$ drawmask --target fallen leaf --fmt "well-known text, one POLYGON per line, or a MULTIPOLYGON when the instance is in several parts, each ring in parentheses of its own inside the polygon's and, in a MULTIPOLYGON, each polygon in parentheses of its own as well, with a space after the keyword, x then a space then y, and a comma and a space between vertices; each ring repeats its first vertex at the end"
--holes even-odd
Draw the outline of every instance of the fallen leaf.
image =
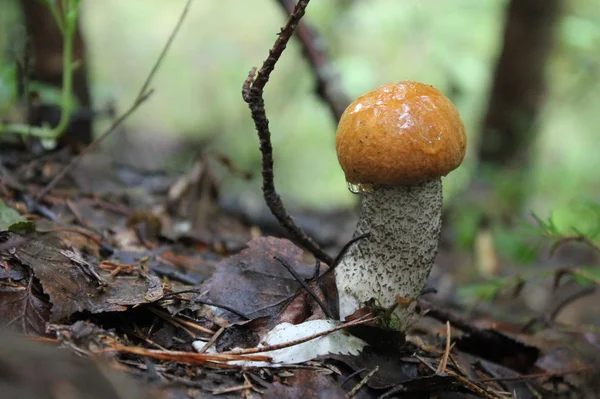
POLYGON ((21 333, 27 334, 46 335, 46 322, 50 316, 50 310, 51 306, 37 288, 35 282, 30 279, 8 284, 4 284, 0 285, 0 316, 1 324, 9 327, 21 333))
MULTIPOLYGON (((306 279, 311 277, 315 267, 302 263, 302 250, 288 240, 271 237, 260 237, 249 242, 248 247, 239 254, 226 259, 217 265, 217 271, 207 284, 208 298, 213 303, 226 305, 253 318, 264 316, 273 316, 296 292, 301 287, 289 273, 273 256, 278 256, 286 259, 295 269, 302 278, 306 279)), ((227 313, 226 317, 230 320, 239 320, 238 316, 227 313)))

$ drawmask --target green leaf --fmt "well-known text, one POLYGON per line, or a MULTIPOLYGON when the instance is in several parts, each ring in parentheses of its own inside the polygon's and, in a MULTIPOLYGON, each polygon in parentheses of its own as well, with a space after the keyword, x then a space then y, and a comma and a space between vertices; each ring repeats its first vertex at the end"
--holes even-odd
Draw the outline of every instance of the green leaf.
POLYGON ((35 230, 35 224, 29 221, 21 215, 15 210, 6 205, 1 199, 0 201, 0 232, 8 231, 21 232, 27 232, 35 230))

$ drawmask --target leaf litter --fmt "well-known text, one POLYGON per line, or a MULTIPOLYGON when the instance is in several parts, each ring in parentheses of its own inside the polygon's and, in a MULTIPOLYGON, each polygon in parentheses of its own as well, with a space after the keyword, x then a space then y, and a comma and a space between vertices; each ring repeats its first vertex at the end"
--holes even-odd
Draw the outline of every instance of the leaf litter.
POLYGON ((0 316, 4 324, 26 334, 47 338, 59 346, 119 365, 119 369, 135 375, 137 380, 149 382, 149 396, 168 392, 176 397, 194 397, 193 391, 227 397, 249 392, 266 397, 288 396, 293 397, 342 397, 352 391, 356 397, 414 397, 431 393, 453 392, 452 397, 507 397, 505 392, 517 392, 518 398, 557 397, 589 383, 586 372, 565 375, 551 374, 561 370, 595 366, 599 359, 588 351, 596 346, 594 339, 578 340, 574 347, 567 337, 535 338, 526 334, 517 335, 498 329, 480 329, 469 320, 453 319, 452 345, 446 349, 445 330, 436 326, 441 317, 424 318, 404 337, 360 322, 349 326, 328 319, 315 296, 335 312, 335 285, 325 265, 310 262, 302 250, 284 238, 262 236, 249 240, 240 252, 228 253, 221 243, 229 239, 225 226, 232 226, 230 238, 251 237, 250 228, 221 211, 212 193, 207 193, 212 211, 202 217, 203 222, 180 235, 162 234, 163 226, 175 224, 180 215, 167 212, 159 206, 168 202, 173 210, 173 198, 149 193, 145 201, 154 200, 159 213, 147 212, 160 218, 160 227, 151 234, 138 230, 139 223, 131 223, 131 215, 138 212, 127 204, 115 202, 113 193, 92 197, 86 194, 62 196, 58 189, 44 207, 61 218, 49 219, 17 199, 30 182, 22 181, 5 203, 24 212, 24 219, 39 226, 36 232, 0 232, 0 316), (441 372, 438 366, 445 355, 448 362, 441 372), (315 333, 322 333, 337 328, 336 332, 315 338, 315 333), (295 270, 296 278, 282 264, 282 260, 295 270), (113 220, 110 226, 94 221, 113 220), (214 227, 225 220, 220 229, 214 227), (360 344, 352 349, 351 342, 360 344))

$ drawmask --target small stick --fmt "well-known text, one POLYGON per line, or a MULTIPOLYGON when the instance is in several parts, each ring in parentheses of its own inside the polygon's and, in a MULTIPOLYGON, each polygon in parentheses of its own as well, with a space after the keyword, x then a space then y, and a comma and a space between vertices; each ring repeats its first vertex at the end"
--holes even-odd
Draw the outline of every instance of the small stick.
POLYGON ((326 275, 333 271, 341 261, 343 257, 352 245, 360 240, 370 237, 370 233, 366 233, 353 238, 344 245, 334 260, 332 264, 328 265, 330 266, 324 273, 316 278, 322 278, 326 275))
MULTIPOLYGON (((252 318, 245 314, 230 307, 226 305, 219 304, 206 300, 199 298, 195 298, 189 301, 201 303, 205 305, 212 306, 226 310, 246 320, 250 320, 252 318)), ((184 290, 176 292, 166 293, 168 294, 163 295, 162 299, 180 294, 189 293, 196 293, 200 294, 199 290, 191 289, 187 290, 184 290)), ((179 298, 182 299, 184 298, 179 298)))
POLYGON ((227 388, 222 388, 215 390, 211 391, 213 395, 220 395, 222 394, 235 392, 248 389, 252 389, 253 387, 252 385, 248 383, 244 383, 244 384, 227 388))
POLYGON ((447 333, 445 349, 442 359, 438 367, 437 372, 438 374, 442 374, 446 372, 446 369, 450 352, 451 346, 451 326, 449 321, 447 321, 446 324, 446 329, 447 333))
POLYGON ((598 287, 596 286, 589 286, 591 287, 586 287, 570 295, 565 298, 553 308, 547 318, 552 322, 553 322, 561 311, 567 306, 573 302, 584 297, 595 293, 598 287))
POLYGON ((550 256, 553 256, 557 249, 564 244, 571 242, 579 242, 584 244, 590 247, 596 252, 600 253, 600 244, 598 244, 591 239, 585 236, 581 235, 567 235, 559 238, 552 246, 550 250, 550 256))
POLYGON ((379 366, 376 366, 375 368, 368 373, 367 374, 358 384, 353 387, 351 391, 346 394, 346 398, 351 398, 355 396, 358 392, 379 369, 379 366))
POLYGON ((206 352, 217 340, 220 336, 225 330, 225 329, 226 328, 222 327, 216 332, 212 336, 200 350, 198 350, 198 353, 206 353, 206 352))
POLYGON ((503 399, 503 397, 493 392, 486 388, 481 387, 472 381, 462 376, 455 373, 448 369, 448 374, 453 377, 467 389, 483 398, 488 399, 503 399))
POLYGON ((330 310, 327 306, 316 294, 301 277, 288 262, 281 258, 275 255, 274 259, 281 263, 281 264, 294 278, 306 291, 317 303, 324 313, 330 320, 334 318, 330 310))
POLYGON ((533 379, 544 378, 549 378, 553 377, 566 375, 571 374, 576 374, 588 371, 592 371, 592 367, 588 366, 583 366, 572 369, 553 371, 540 373, 528 374, 515 376, 505 377, 498 377, 492 378, 480 379, 479 382, 491 382, 524 381, 533 379))
POLYGON ((148 310, 160 317, 161 317, 174 326, 181 329, 182 330, 195 340, 199 338, 196 334, 188 328, 179 322, 176 318, 169 315, 165 317, 164 315, 160 315, 156 310, 149 306, 148 310))
POLYGON ((85 228, 89 230, 95 230, 93 229, 95 228, 85 221, 83 217, 76 204, 71 200, 67 198, 65 201, 66 204, 68 209, 72 212, 78 222, 85 228))
POLYGON ((317 258, 331 266, 333 259, 324 250, 297 225, 286 210, 280 197, 275 189, 273 167, 273 151, 270 136, 269 123, 266 113, 263 96, 264 88, 269 78, 293 33, 303 15, 310 0, 299 0, 284 27, 280 32, 274 44, 260 70, 252 69, 243 85, 242 92, 243 99, 248 103, 259 139, 262 162, 263 193, 266 204, 282 226, 305 248, 317 258))
POLYGON ((353 378, 363 372, 367 370, 366 368, 362 368, 348 375, 340 384, 340 386, 343 386, 353 378))
POLYGON ((213 335, 217 332, 214 331, 187 320, 183 320, 179 317, 170 315, 169 313, 152 307, 147 308, 153 313, 157 315, 166 319, 173 320, 180 324, 189 328, 205 334, 213 335))
POLYGON ((250 385, 251 389, 256 392, 260 394, 264 394, 264 392, 256 387, 255 386, 252 382, 248 376, 249 375, 245 372, 243 372, 242 375, 246 384, 250 385))
POLYGON ((267 362, 273 360, 268 356, 261 355, 247 356, 235 355, 222 353, 216 354, 201 354, 193 352, 166 350, 157 350, 147 349, 136 346, 126 346, 118 344, 114 344, 109 347, 92 353, 104 353, 115 352, 128 353, 151 358, 168 361, 173 361, 188 364, 196 364, 212 366, 222 368, 235 368, 240 367, 226 363, 230 361, 248 361, 267 362))

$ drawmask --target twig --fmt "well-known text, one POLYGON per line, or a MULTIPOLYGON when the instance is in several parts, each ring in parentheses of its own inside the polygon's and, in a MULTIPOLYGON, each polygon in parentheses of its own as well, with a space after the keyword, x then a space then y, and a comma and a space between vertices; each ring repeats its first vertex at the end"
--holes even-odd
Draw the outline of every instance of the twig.
POLYGON ((351 246, 360 240, 365 239, 370 237, 370 233, 366 233, 353 238, 345 244, 339 252, 330 266, 324 273, 316 277, 318 279, 322 279, 326 275, 332 272, 337 266, 340 262, 351 246))
POLYGON ((340 262, 348 250, 352 245, 360 240, 369 238, 370 237, 370 233, 365 233, 355 237, 354 237, 344 245, 334 260, 333 264, 332 264, 330 269, 334 269, 340 262))
POLYGON ((350 381, 355 377, 359 375, 363 372, 367 370, 366 368, 362 368, 360 369, 355 371, 347 376, 340 384, 341 387, 350 381))
POLYGON ((533 379, 544 378, 549 378, 553 377, 566 375, 571 374, 576 374, 584 372, 593 370, 591 366, 583 366, 572 369, 553 371, 537 373, 506 377, 500 377, 480 379, 479 382, 490 382, 513 381, 524 381, 533 379))
POLYGON ((192 0, 187 0, 185 5, 174 28, 171 33, 160 54, 157 60, 153 66, 150 72, 138 94, 137 98, 142 97, 148 90, 148 88, 154 76, 158 70, 161 64, 172 44, 184 21, 186 17, 190 7, 192 0))
POLYGON ((303 15, 310 0, 299 0, 285 26, 281 31, 260 70, 252 69, 243 85, 242 96, 249 106, 259 139, 262 158, 263 193, 266 204, 282 226, 304 247, 316 257, 329 265, 333 262, 332 258, 320 248, 318 244, 296 225, 294 221, 287 212, 280 197, 275 190, 273 167, 273 154, 268 120, 265 109, 263 96, 264 88, 278 60, 285 49, 290 38, 303 15))
POLYGON ((167 320, 173 320, 182 325, 195 330, 199 332, 211 335, 212 337, 216 332, 214 331, 187 320, 184 320, 176 316, 173 316, 166 312, 156 308, 150 307, 148 309, 153 313, 160 317, 161 317, 167 320))
MULTIPOLYGON (((317 95, 325 102, 335 120, 339 121, 345 109, 350 102, 348 97, 341 87, 339 76, 333 66, 329 61, 324 46, 324 42, 322 38, 315 30, 310 28, 304 21, 300 21, 296 31, 296 36, 302 47, 303 53, 315 75, 317 80, 316 91, 317 95)), ((293 11, 293 1, 287 0, 276 0, 286 10, 289 16, 293 11)))
POLYGON ((162 360, 171 361, 188 364, 197 364, 211 366, 221 368, 235 368, 240 366, 231 365, 226 362, 231 361, 250 361, 267 362, 273 360, 268 356, 260 355, 248 356, 234 355, 229 353, 207 354, 201 354, 192 352, 165 350, 153 350, 135 346, 125 346, 117 344, 113 344, 107 348, 99 350, 95 353, 120 352, 134 354, 141 356, 162 360))
POLYGON ((220 304, 214 302, 199 298, 195 298, 191 301, 201 303, 205 305, 211 306, 229 311, 229 312, 234 314, 246 320, 250 320, 252 318, 242 312, 230 307, 226 305, 220 304))
POLYGON ((529 333, 536 326, 540 323, 545 327, 549 327, 553 325, 558 314, 566 307, 577 300, 592 294, 596 292, 598 287, 593 285, 575 292, 568 295, 543 314, 532 318, 526 323, 525 323, 521 329, 521 333, 529 333))
POLYGON ((482 387, 478 385, 474 382, 458 374, 451 370, 447 370, 447 374, 453 377, 461 384, 467 389, 483 398, 488 399, 503 399, 503 397, 496 393, 491 391, 486 387, 482 387))
POLYGON ((561 237, 554 243, 550 249, 550 256, 553 256, 558 248, 564 244, 571 242, 579 242, 584 244, 593 249, 595 252, 600 253, 600 245, 588 237, 581 235, 567 235, 561 237))
POLYGON ((226 388, 222 388, 211 391, 213 395, 218 395, 235 392, 250 389, 254 387, 251 384, 245 383, 244 384, 226 388))
POLYGON ((584 297, 592 294, 596 292, 598 286, 589 286, 591 287, 586 287, 578 291, 573 293, 565 298, 557 304, 555 306, 549 313, 548 317, 549 321, 554 322, 558 314, 567 306, 575 301, 584 297))
POLYGON ((294 269, 288 262, 281 258, 275 255, 274 259, 281 263, 281 264, 294 278, 306 291, 317 303, 324 313, 330 320, 334 318, 329 308, 316 294, 308 285, 303 279, 294 269))
MULTIPOLYGON (((503 399, 503 397, 485 388, 480 386, 450 369, 446 369, 446 374, 454 379, 465 388, 478 395, 483 398, 490 399, 503 399)), ((407 392, 403 382, 395 387, 393 387, 378 398, 386 398, 398 392, 407 392)), ((417 355, 413 356, 418 359, 424 365, 430 369, 433 373, 437 373, 436 369, 424 359, 417 355)))
POLYGON ((438 367, 437 372, 438 374, 442 374, 445 373, 447 365, 451 347, 451 326, 449 321, 447 321, 446 324, 446 330, 447 334, 446 339, 446 344, 443 356, 441 361, 438 367))
POLYGON ((220 329, 215 332, 212 336, 198 352, 199 353, 206 353, 206 352, 217 340, 225 330, 225 327, 221 327, 220 329))
POLYGON ((600 278, 593 274, 579 268, 573 268, 571 269, 566 271, 567 273, 571 273, 572 275, 581 277, 586 279, 593 283, 594 285, 599 286, 600 286, 600 278))
POLYGON ((250 385, 251 389, 256 392, 260 394, 264 394, 264 391, 257 388, 252 382, 248 376, 247 372, 242 372, 242 375, 246 384, 250 385))
POLYGON ((163 318, 166 321, 171 324, 175 327, 180 329, 190 336, 190 337, 195 340, 199 338, 198 337, 193 331, 182 324, 176 319, 173 317, 167 316, 169 317, 163 317, 156 313, 150 306, 149 310, 153 313, 154 313, 158 316, 163 318))
POLYGON ((188 12, 192 0, 187 0, 183 10, 161 53, 152 68, 149 74, 143 84, 135 100, 128 110, 123 115, 113 122, 107 130, 93 141, 66 165, 46 186, 36 197, 37 202, 41 201, 48 192, 86 155, 91 152, 119 126, 144 102, 151 96, 154 90, 148 88, 156 72, 162 63, 165 56, 181 26, 188 12))
MULTIPOLYGON (((53 17, 56 24, 59 29, 60 32, 63 36, 65 33, 65 22, 63 18, 63 12, 61 12, 57 6, 56 2, 52 1, 47 1, 46 4, 53 17)), ((61 7, 68 10, 68 6, 63 6, 61 7)), ((68 61, 71 62, 71 60, 68 61)))
POLYGON ((368 373, 367 374, 359 383, 352 388, 350 392, 348 392, 345 396, 346 398, 350 398, 354 397, 363 386, 367 384, 368 380, 379 370, 379 366, 376 366, 375 368, 368 373))
MULTIPOLYGON (((212 306, 226 310, 246 320, 250 320, 252 318, 247 315, 241 312, 226 305, 219 304, 200 298, 194 298, 187 301, 193 302, 197 302, 205 305, 212 306)), ((168 293, 162 296, 162 300, 168 297, 175 296, 180 294, 191 293, 201 294, 200 290, 192 289, 185 290, 174 292, 168 293)), ((185 298, 177 298, 181 300, 185 300, 185 298)))

